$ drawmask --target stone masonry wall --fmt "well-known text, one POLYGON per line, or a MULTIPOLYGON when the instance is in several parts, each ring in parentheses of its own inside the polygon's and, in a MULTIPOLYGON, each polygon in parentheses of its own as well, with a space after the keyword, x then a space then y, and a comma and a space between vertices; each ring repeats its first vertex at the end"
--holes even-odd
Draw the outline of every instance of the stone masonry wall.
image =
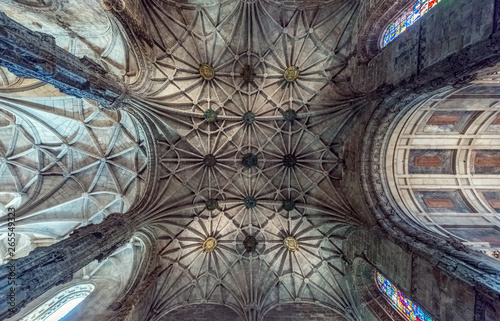
POLYGON ((350 234, 346 243, 346 252, 350 260, 359 257, 365 259, 392 282, 411 299, 438 320, 455 321, 470 321, 475 320, 476 293, 473 287, 458 279, 452 277, 443 271, 433 266, 427 261, 409 252, 385 238, 380 232, 369 232, 360 230, 350 234))
MULTIPOLYGON (((443 0, 404 32, 384 48, 367 63, 362 63, 356 59, 352 59, 350 63, 353 76, 353 84, 356 89, 363 92, 371 91, 384 84, 395 85, 405 80, 424 74, 432 76, 433 72, 437 76, 443 71, 435 68, 436 64, 445 60, 457 51, 485 40, 494 32, 494 0, 471 1, 463 0, 443 0)), ((459 67, 470 63, 469 57, 459 57, 450 63, 455 63, 459 67)), ((366 43, 357 43, 358 47, 366 46, 368 41, 374 41, 374 39, 360 39, 366 43)), ((487 48, 477 48, 487 50, 487 48)))

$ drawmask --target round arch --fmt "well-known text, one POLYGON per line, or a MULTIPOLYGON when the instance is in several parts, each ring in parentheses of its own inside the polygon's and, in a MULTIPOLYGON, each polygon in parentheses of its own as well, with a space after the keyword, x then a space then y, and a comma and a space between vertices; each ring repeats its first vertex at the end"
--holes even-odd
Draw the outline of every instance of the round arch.
POLYGON ((27 316, 21 319, 21 321, 41 321, 46 320, 50 316, 55 313, 59 310, 69 302, 79 299, 83 300, 95 289, 95 285, 90 283, 86 283, 72 286, 60 292, 44 303, 39 307, 27 316))
POLYGON ((500 258, 500 168, 500 85, 488 83, 475 83, 459 90, 453 89, 438 94, 416 106, 399 121, 388 143, 385 161, 385 167, 389 189, 396 202, 414 222, 447 237, 453 237, 494 257, 500 258))

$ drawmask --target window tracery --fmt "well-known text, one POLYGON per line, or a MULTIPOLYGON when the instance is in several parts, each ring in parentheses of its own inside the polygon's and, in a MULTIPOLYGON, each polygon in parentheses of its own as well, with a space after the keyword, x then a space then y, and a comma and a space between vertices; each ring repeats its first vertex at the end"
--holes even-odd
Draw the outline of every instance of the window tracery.
POLYGON ((402 12, 389 26, 385 31, 383 35, 381 47, 385 47, 386 45, 398 36, 422 16, 442 0, 417 0, 413 5, 402 12))

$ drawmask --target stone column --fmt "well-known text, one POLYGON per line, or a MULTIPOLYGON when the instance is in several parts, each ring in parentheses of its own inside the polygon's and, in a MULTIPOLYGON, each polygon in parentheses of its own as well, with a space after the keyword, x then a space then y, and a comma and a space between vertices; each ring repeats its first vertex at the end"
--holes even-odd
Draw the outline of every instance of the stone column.
POLYGON ((118 80, 114 75, 110 74, 99 65, 87 57, 79 58, 57 46, 53 36, 38 32, 32 31, 9 18, 2 12, 0 12, 0 65, 6 67, 11 72, 20 77, 27 78, 35 78, 53 85, 66 94, 81 98, 87 98, 95 100, 105 107, 110 108, 117 108, 127 95, 126 85, 118 80))
POLYGON ((112 321, 141 321, 146 319, 147 310, 149 307, 148 303, 151 303, 155 293, 157 281, 161 271, 161 267, 158 266, 145 278, 142 281, 138 286, 131 290, 121 302, 116 302, 109 307, 110 312, 105 320, 112 321), (137 319, 138 315, 142 317, 142 319, 137 319))
POLYGON ((74 231, 69 237, 53 245, 46 247, 38 247, 25 257, 11 261, 0 267, 0 320, 13 316, 23 307, 53 287, 71 280, 74 273, 96 259, 101 261, 110 255, 118 248, 126 244, 133 236, 134 228, 126 215, 118 213, 113 213, 106 217, 104 221, 98 225, 91 224, 74 231))
POLYGON ((144 245, 142 258, 140 256, 140 263, 137 267, 134 277, 129 284, 126 291, 112 304, 108 308, 104 316, 100 318, 96 318, 96 320, 116 321, 140 321, 145 320, 150 305, 153 300, 155 294, 158 278, 162 271, 159 261, 157 235, 153 229, 147 227, 138 228, 134 236, 140 239, 144 245))

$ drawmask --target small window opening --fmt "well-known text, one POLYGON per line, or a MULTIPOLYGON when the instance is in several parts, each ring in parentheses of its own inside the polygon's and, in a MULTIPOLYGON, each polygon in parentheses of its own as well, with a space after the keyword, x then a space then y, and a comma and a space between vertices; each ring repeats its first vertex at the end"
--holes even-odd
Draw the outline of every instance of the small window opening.
POLYGON ((410 26, 422 16, 442 0, 417 0, 412 6, 402 12, 389 26, 386 30, 381 41, 381 47, 384 47, 390 42, 406 30, 410 26))
POLYGON ((437 321, 428 314, 423 311, 421 307, 420 307, 414 303, 409 299, 387 279, 383 275, 376 271, 376 277, 378 288, 382 292, 384 296, 389 302, 406 320, 411 321, 437 321))

